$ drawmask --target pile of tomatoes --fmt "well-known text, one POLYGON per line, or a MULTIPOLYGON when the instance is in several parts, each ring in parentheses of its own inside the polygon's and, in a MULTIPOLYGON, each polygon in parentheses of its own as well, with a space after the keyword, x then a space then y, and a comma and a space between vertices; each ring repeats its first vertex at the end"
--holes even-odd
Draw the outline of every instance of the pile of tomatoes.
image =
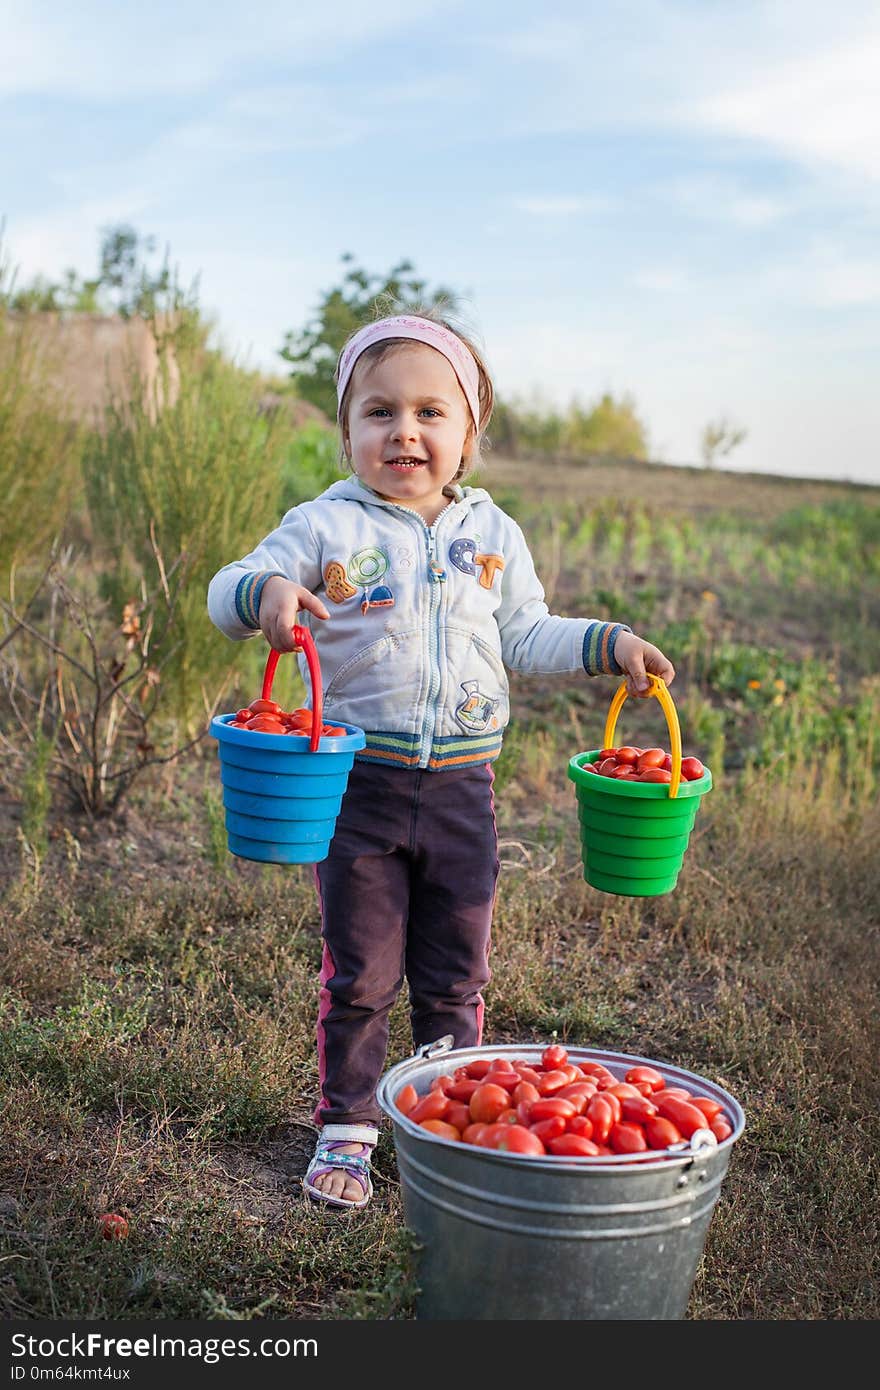
POLYGON ((649 1064, 629 1067, 622 1081, 599 1061, 570 1062, 566 1049, 555 1043, 544 1050, 538 1063, 502 1058, 478 1059, 432 1081, 430 1089, 420 1096, 411 1082, 402 1086, 394 1100, 402 1115, 430 1133, 444 1139, 520 1155, 596 1158, 621 1155, 649 1157, 690 1139, 697 1130, 710 1130, 719 1143, 732 1135, 733 1127, 719 1102, 667 1084, 662 1074, 649 1064))
MULTIPOLYGON (((641 783, 671 783, 672 755, 667 751, 658 747, 643 749, 631 746, 623 746, 618 748, 605 748, 601 750, 595 763, 585 764, 583 770, 604 776, 641 783)), ((681 762, 681 780, 694 782, 703 776, 706 769, 700 760, 695 757, 684 757, 681 762)))
MULTIPOLYGON (((238 710, 228 727, 282 735, 298 735, 310 737, 312 733, 313 714, 310 709, 303 707, 286 712, 278 702, 260 698, 252 701, 248 707, 238 710)), ((345 727, 321 723, 320 736, 343 736, 349 732, 345 727)))

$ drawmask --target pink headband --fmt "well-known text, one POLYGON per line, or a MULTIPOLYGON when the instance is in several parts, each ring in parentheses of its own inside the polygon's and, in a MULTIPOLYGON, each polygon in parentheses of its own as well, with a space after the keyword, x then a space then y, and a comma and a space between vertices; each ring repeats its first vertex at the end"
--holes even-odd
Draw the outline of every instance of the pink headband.
POLYGON ((343 349, 337 367, 337 395, 340 406, 357 360, 366 348, 379 341, 396 338, 405 338, 425 343, 440 352, 451 364, 467 400, 477 431, 480 423, 478 367, 472 353, 458 336, 443 326, 424 318, 404 315, 382 319, 367 325, 358 331, 343 349))

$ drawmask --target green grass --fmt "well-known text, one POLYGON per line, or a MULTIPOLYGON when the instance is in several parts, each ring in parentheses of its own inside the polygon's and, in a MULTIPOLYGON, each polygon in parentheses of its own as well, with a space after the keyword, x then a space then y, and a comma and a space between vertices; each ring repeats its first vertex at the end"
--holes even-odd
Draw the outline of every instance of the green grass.
MULTIPOLYGON (((621 615, 669 650, 679 669, 674 691, 686 747, 711 764, 717 785, 702 804, 676 892, 659 899, 609 898, 583 883, 568 757, 600 742, 613 681, 513 677, 514 723, 497 767, 496 800, 503 867, 495 919, 486 1020, 487 1044, 548 1042, 637 1053, 712 1077, 737 1097, 747 1114, 711 1225, 687 1314, 694 1320, 852 1320, 878 1317, 878 1126, 877 1044, 878 926, 877 631, 851 615, 877 613, 876 501, 865 491, 749 479, 740 499, 718 475, 688 473, 687 506, 660 505, 660 485, 679 496, 677 470, 621 471, 623 481, 639 477, 639 498, 614 511, 612 490, 592 498, 585 473, 583 502, 548 508, 513 468, 499 469, 500 490, 520 481, 519 512, 558 611, 621 615)), ((224 854, 215 752, 205 747, 136 786, 126 818, 90 826, 56 803, 46 819, 46 854, 29 856, 13 834, 25 811, 9 786, 0 941, 0 1309, 11 1318, 412 1318, 419 1261, 405 1224, 390 1129, 377 1149, 374 1203, 362 1214, 327 1213, 302 1204, 298 1184, 315 1139, 310 1120, 318 1088, 313 1029, 320 955, 319 919, 310 870, 253 865, 224 854), (97 1236, 97 1213, 121 1209, 132 1224, 128 1241, 108 1244, 97 1236)), ((655 702, 626 702, 619 727, 628 741, 666 741, 655 702)), ((410 1054, 405 999, 394 1006, 389 1064, 410 1054)))

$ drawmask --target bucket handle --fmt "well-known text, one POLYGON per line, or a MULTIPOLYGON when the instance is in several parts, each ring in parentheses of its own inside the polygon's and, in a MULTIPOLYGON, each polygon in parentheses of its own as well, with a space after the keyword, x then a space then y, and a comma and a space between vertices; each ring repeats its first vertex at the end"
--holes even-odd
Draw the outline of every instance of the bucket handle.
MULTIPOLYGON (((670 736, 672 765, 668 796, 672 799, 677 797, 681 775, 682 748, 680 727, 676 709, 665 682, 661 678, 649 673, 647 677, 649 684, 649 695, 658 699, 665 716, 670 736)), ((603 747, 610 748, 614 746, 614 736, 619 713, 628 694, 626 684, 622 683, 613 697, 607 718, 604 732, 603 747)))
MULTIPOLYGON (((323 720, 323 693, 320 667, 316 647, 310 629, 297 624, 293 626, 292 630, 297 650, 304 650, 309 672, 312 694, 312 724, 310 736, 310 752, 317 752, 323 720)), ((271 692, 277 666, 281 652, 272 647, 268 655, 263 680, 261 695, 262 699, 267 700, 271 699, 271 692)))

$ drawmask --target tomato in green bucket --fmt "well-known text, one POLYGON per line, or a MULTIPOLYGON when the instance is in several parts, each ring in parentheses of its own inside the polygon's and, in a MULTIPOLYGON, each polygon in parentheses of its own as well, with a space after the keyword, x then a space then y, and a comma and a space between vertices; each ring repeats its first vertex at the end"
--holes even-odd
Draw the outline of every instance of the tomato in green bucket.
MULTIPOLYGON (((674 890, 701 799, 712 787, 711 771, 705 767, 702 776, 690 782, 681 780, 681 737, 677 713, 664 681, 650 675, 651 693, 662 706, 671 736, 671 782, 642 782, 599 775, 586 769, 599 760, 601 749, 579 753, 570 759, 567 774, 576 791, 585 882, 602 891, 623 896, 658 896, 674 890)), ((605 728, 603 748, 613 748, 617 716, 627 694, 625 684, 618 689, 611 706, 605 728)))

